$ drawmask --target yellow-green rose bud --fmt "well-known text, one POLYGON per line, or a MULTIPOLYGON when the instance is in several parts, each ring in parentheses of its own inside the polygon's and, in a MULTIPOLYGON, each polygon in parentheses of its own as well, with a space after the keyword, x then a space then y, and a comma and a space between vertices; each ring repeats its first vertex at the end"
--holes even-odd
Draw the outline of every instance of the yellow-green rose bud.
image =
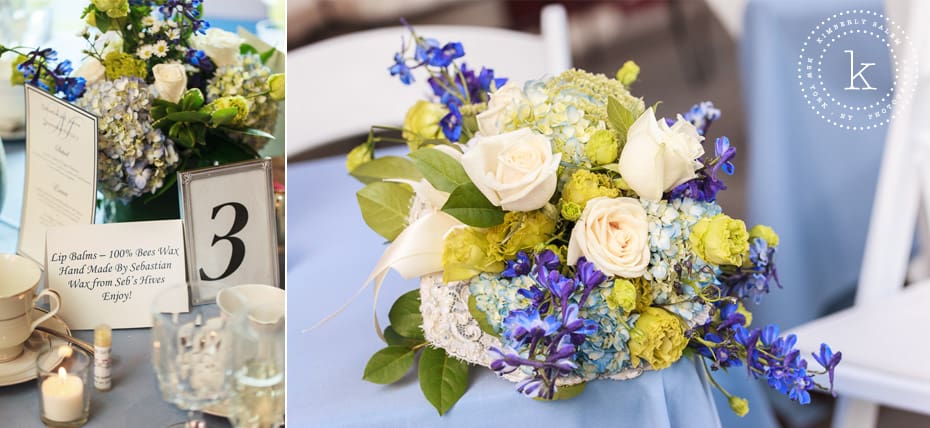
POLYGON ((285 99, 285 74, 281 73, 270 75, 269 82, 270 91, 269 95, 271 99, 276 101, 280 101, 285 99))
POLYGON ((86 18, 85 20, 88 25, 96 28, 97 27, 96 20, 96 14, 94 13, 88 13, 86 18))
POLYGON ((779 237, 770 226, 759 224, 754 226, 750 229, 749 234, 750 239, 758 237, 766 241, 767 245, 770 247, 777 247, 779 243, 779 237))
POLYGON ((445 237, 442 257, 443 275, 443 282, 467 280, 483 272, 498 273, 504 270, 504 263, 496 260, 490 256, 490 244, 487 238, 487 233, 479 229, 470 227, 461 227, 451 230, 445 237))
POLYGON ((734 413, 740 417, 745 416, 749 411, 749 407, 748 402, 745 398, 734 396, 730 396, 728 400, 729 406, 734 413))
POLYGON ((97 10, 105 13, 112 18, 119 18, 126 17, 129 12, 129 5, 128 0, 91 0, 97 10))
POLYGON ((640 67, 633 61, 626 61, 622 66, 616 73, 616 79, 621 82, 624 86, 628 87, 637 80, 640 71, 640 67))
POLYGON ((441 104, 431 103, 424 100, 418 100, 407 112, 404 121, 402 136, 406 140, 410 150, 416 150, 424 140, 444 138, 438 121, 449 112, 441 104))
POLYGON ((15 59, 11 62, 11 71, 10 82, 12 86, 21 85, 25 84, 25 79, 22 73, 18 68, 19 65, 26 61, 27 57, 23 55, 17 55, 15 59))
POLYGON ((562 207, 561 211, 565 219, 572 221, 577 220, 578 217, 570 218, 565 216, 565 214, 573 216, 576 209, 572 207, 565 208, 565 204, 572 203, 578 206, 579 216, 589 200, 598 197, 615 197, 619 196, 619 190, 613 187, 610 178, 603 174, 596 173, 583 169, 579 169, 573 173, 569 180, 563 188, 562 197, 562 207))
POLYGON ((617 159, 619 151, 619 146, 617 138, 612 131, 604 129, 595 132, 586 144, 584 149, 586 157, 595 165, 602 165, 612 163, 617 159))
POLYGON ((491 244, 491 250, 490 254, 500 261, 513 259, 519 251, 533 248, 544 243, 551 237, 555 230, 556 221, 545 214, 541 210, 526 212, 511 211, 506 213, 501 224, 488 229, 487 234, 487 239, 491 244))
POLYGON ((611 291, 606 300, 609 308, 613 310, 622 309, 624 313, 629 313, 636 308, 637 298, 637 292, 636 287, 630 280, 623 278, 615 278, 611 291))
POLYGON ((678 317, 663 309, 655 307, 649 307, 642 312, 630 334, 630 339, 628 343, 633 366, 637 367, 641 364, 641 360, 646 360, 654 370, 660 370, 668 367, 680 359, 683 351, 688 342, 684 334, 684 326, 678 317))
POLYGON ((563 202, 561 207, 560 214, 562 217, 569 221, 577 221, 580 217, 583 210, 582 206, 576 203, 572 202, 563 202))
POLYGON ((148 69, 145 61, 136 58, 132 55, 126 53, 113 51, 107 54, 104 60, 105 73, 107 80, 115 80, 121 77, 136 77, 144 79, 148 76, 148 69))
POLYGON ((249 102, 245 97, 236 95, 238 96, 227 96, 218 98, 205 106, 200 110, 211 114, 219 110, 231 108, 235 108, 237 111, 235 115, 229 123, 235 126, 242 126, 248 117, 249 111, 249 102))
POLYGON ((348 154, 346 158, 346 168, 350 173, 357 167, 374 159, 374 155, 373 146, 366 142, 352 149, 348 154))
POLYGON ((733 219, 723 213, 710 218, 703 218, 694 225, 689 238, 692 249, 704 260, 713 264, 738 266, 742 265, 744 258, 748 256, 749 246, 748 240, 749 236, 743 221, 733 219))

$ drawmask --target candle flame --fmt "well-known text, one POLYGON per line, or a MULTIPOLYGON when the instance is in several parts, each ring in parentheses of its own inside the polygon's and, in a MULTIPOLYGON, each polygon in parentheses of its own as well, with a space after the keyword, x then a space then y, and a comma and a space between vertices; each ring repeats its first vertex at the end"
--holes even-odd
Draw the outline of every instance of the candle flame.
POLYGON ((58 370, 59 379, 64 380, 67 378, 67 372, 65 368, 64 367, 60 367, 58 370))

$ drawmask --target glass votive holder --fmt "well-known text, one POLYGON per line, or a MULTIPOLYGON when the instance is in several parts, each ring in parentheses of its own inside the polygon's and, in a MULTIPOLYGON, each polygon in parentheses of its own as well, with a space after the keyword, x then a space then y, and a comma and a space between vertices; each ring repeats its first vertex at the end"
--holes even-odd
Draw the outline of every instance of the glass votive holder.
POLYGON ((88 422, 92 384, 91 372, 93 365, 91 356, 79 348, 62 345, 48 348, 39 354, 36 361, 37 373, 37 382, 40 400, 40 418, 45 425, 51 427, 79 427, 88 422))

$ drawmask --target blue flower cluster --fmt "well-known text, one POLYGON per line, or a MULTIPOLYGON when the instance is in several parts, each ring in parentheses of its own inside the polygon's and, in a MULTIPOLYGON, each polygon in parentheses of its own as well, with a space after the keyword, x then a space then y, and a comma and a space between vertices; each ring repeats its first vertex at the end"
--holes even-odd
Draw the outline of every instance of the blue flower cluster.
POLYGON ((597 332, 598 325, 596 321, 582 317, 579 312, 593 290, 606 280, 606 276, 583 258, 579 259, 574 277, 564 276, 559 270, 561 264, 557 255, 548 249, 536 255, 531 267, 528 262, 529 258, 525 253, 508 263, 508 274, 522 272, 534 280, 534 286, 517 291, 531 302, 528 307, 512 310, 502 323, 502 349, 491 347, 490 352, 495 357, 490 367, 501 375, 522 369, 530 375, 518 384, 517 390, 524 395, 552 400, 556 391, 556 379, 571 374, 578 366, 576 362, 576 351, 589 337, 597 332))
POLYGON ((210 26, 209 22, 202 19, 202 0, 163 0, 159 6, 158 8, 164 20, 176 20, 180 22, 186 22, 190 23, 190 30, 194 33, 204 34, 210 26))
MULTIPOLYGON (((715 201, 718 193, 727 188, 725 184, 718 176, 718 171, 722 169, 727 175, 733 175, 736 170, 731 160, 735 157, 736 149, 730 143, 728 137, 718 137, 715 142, 715 153, 713 158, 703 160, 703 167, 696 172, 699 177, 681 184, 670 191, 670 198, 688 197, 702 201, 715 201)), ((712 102, 703 102, 694 106, 687 112, 681 116, 694 125, 700 135, 704 135, 711 124, 720 117, 720 110, 714 108, 712 102)), ((665 120, 671 124, 675 121, 665 120)))
POLYGON ((406 55, 408 49, 406 42, 402 39, 401 50, 393 55, 394 62, 388 69, 392 77, 396 76, 407 86, 415 80, 411 70, 422 67, 429 72, 428 82, 435 96, 449 109, 449 113, 442 118, 439 123, 444 135, 449 141, 456 142, 461 139, 463 118, 461 106, 488 102, 490 92, 504 85, 508 79, 495 77, 493 69, 482 68, 477 74, 464 63, 460 66, 454 62, 465 55, 464 48, 460 42, 439 43, 436 39, 419 37, 403 19, 403 24, 410 30, 414 41, 414 55, 410 59, 406 55))
POLYGON ((65 60, 57 63, 57 52, 49 48, 37 49, 25 55, 25 60, 18 65, 17 69, 23 76, 25 82, 62 97, 70 102, 75 100, 84 94, 86 82, 83 77, 66 77, 72 72, 72 65, 70 60, 65 60))
POLYGON ((721 275, 721 281, 724 286, 723 293, 727 295, 739 298, 751 298, 757 305, 762 299, 770 290, 769 284, 773 282, 780 288, 782 287, 778 278, 777 271, 774 263, 775 247, 771 247, 764 239, 757 237, 750 241, 750 257, 751 267, 740 267, 731 272, 726 272, 721 275))

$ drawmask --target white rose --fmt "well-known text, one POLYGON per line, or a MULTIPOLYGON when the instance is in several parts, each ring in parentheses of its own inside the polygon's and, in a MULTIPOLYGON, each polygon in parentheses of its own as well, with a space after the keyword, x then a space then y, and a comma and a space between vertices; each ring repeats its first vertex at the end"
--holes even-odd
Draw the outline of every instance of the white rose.
POLYGON ((175 103, 178 103, 187 89, 187 74, 184 66, 176 63, 166 63, 155 65, 152 70, 155 79, 154 86, 158 94, 158 98, 175 103))
POLYGON ((477 115, 476 117, 478 124, 479 131, 486 136, 498 135, 508 119, 515 113, 525 98, 520 86, 513 82, 509 82, 490 95, 487 110, 477 115))
POLYGON ((244 40, 236 34, 216 28, 209 28, 204 35, 197 35, 191 39, 193 49, 203 50, 217 67, 221 67, 233 64, 236 60, 240 52, 240 47, 244 40))
POLYGON ((703 166, 698 159, 705 153, 701 143, 703 139, 693 125, 686 121, 679 115, 676 123, 670 128, 664 120, 657 120, 651 107, 633 123, 627 134, 627 141, 621 152, 618 165, 621 176, 640 197, 649 200, 659 200, 663 192, 673 188, 696 177, 695 171, 703 166))
POLYGON ((648 241, 648 222, 646 213, 638 199, 625 197, 617 198, 599 197, 588 201, 579 219, 572 230, 567 253, 568 263, 573 266, 582 255, 598 269, 608 275, 630 278, 637 278, 645 273, 650 257, 648 241))
POLYGON ((105 77, 105 68, 101 62, 94 58, 88 57, 76 71, 75 74, 78 77, 83 77, 85 80, 88 86, 104 79, 105 77))
POLYGON ((493 136, 476 135, 469 144, 472 148, 461 157, 461 162, 468 176, 490 202, 509 211, 530 211, 543 207, 556 190, 556 171, 559 165, 561 154, 553 154, 548 138, 527 128, 493 136))

